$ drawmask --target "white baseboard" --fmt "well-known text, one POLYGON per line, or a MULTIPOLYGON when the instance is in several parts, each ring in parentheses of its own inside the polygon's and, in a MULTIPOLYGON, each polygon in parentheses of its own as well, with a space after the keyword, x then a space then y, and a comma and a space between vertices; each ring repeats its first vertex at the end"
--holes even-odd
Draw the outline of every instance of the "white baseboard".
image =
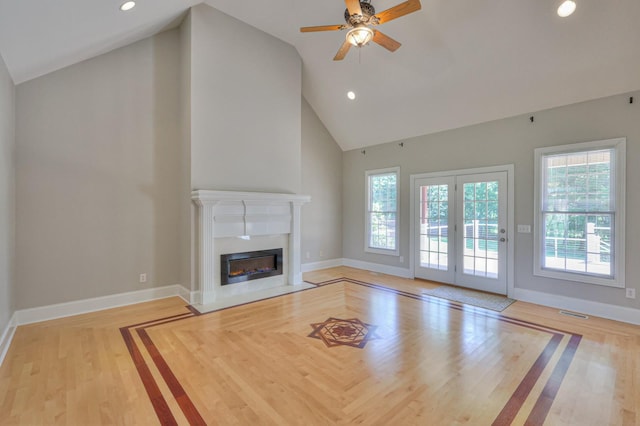
POLYGON ((178 285, 178 292, 179 292, 178 296, 179 296, 188 303, 190 304, 194 304, 195 302, 195 293, 197 292, 192 291, 181 285, 178 285))
POLYGON ((368 262, 353 259, 343 258, 333 259, 324 261, 302 264, 301 267, 302 272, 307 272, 341 266, 346 266, 364 270, 407 278, 413 278, 413 277, 409 269, 368 262))
POLYGON ((413 278, 410 269, 400 268, 394 266, 382 265, 378 263, 366 262, 362 260, 350 259, 342 258, 344 259, 333 259, 316 262, 306 263, 302 264, 302 272, 307 272, 316 271, 321 269, 334 268, 338 266, 349 266, 353 268, 363 269, 366 271, 370 271, 377 272, 381 274, 393 275, 397 277, 408 278, 413 278))
POLYGON ((323 261, 307 263, 301 265, 301 270, 304 274, 304 272, 309 272, 324 269, 335 267, 343 266, 343 259, 340 258, 336 259, 332 259, 323 261))
POLYGON ((521 301, 533 303, 559 309, 563 309, 580 313, 633 324, 640 325, 640 310, 621 306, 590 301, 574 298, 550 294, 527 289, 515 288, 513 298, 521 301))
POLYGON ((408 269, 380 264, 368 262, 352 259, 345 258, 343 261, 343 266, 346 266, 375 272, 380 273, 406 278, 413 278, 410 270, 408 269))
POLYGON ((188 290, 182 286, 178 284, 161 287, 141 290, 105 296, 51 305, 20 310, 16 311, 14 315, 16 326, 20 325, 43 321, 97 311, 107 309, 164 298, 178 296, 184 299, 189 303, 188 290))
MULTIPOLYGON (((546 293, 516 287, 511 297, 517 300, 533 303, 549 307, 568 310, 613 320, 640 325, 640 310, 632 308, 608 304, 546 293)), ((368 262, 352 259, 344 258, 312 263, 303 264, 301 269, 305 272, 339 266, 345 266, 407 278, 413 278, 410 270, 402 268, 368 262)))
POLYGON ((10 319, 2 334, 0 338, 0 366, 3 362, 12 340, 15 333, 17 327, 15 317, 15 312, 10 319))

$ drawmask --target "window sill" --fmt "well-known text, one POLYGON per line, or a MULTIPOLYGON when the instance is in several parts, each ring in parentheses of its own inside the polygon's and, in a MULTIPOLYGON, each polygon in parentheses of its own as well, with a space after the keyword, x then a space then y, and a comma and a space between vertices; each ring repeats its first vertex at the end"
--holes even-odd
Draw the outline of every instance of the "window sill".
POLYGON ((582 284, 598 285, 600 286, 616 288, 625 288, 624 278, 620 279, 610 278, 601 278, 593 275, 560 271, 561 270, 546 269, 538 268, 534 270, 534 275, 542 277, 568 281, 578 282, 582 284))
POLYGON ((386 255, 389 256, 399 256, 399 250, 378 249, 378 248, 365 247, 365 252, 369 253, 386 255))

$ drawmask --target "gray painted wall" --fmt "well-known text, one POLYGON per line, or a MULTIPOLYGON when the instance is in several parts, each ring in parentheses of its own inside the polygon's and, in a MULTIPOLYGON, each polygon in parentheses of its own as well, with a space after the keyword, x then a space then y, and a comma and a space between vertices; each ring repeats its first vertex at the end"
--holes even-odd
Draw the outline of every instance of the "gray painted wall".
POLYGON ((22 84, 16 88, 16 171, 16 292, 18 309, 180 283, 180 236, 181 165, 180 122, 179 83, 180 67, 178 30, 172 30, 22 84), (138 283, 139 273, 148 273, 148 283, 138 283))
POLYGON ((192 188, 199 189, 299 193, 301 177, 301 60, 294 47, 204 4, 191 9, 191 168, 192 188))
POLYGON ((302 193, 311 195, 311 203, 302 206, 302 264, 342 258, 342 151, 306 100, 302 99, 302 193))
MULTIPOLYGON (((17 193, 15 310, 179 283, 188 286, 193 279, 191 189, 197 187, 234 190, 300 192, 302 160, 301 63, 295 48, 202 4, 191 12, 180 27, 25 83, 16 88, 16 177, 17 193), (140 285, 138 275, 146 271, 149 282, 140 285)), ((325 258, 341 257, 341 151, 306 104, 305 161, 310 167, 305 187, 325 205, 323 212, 306 212, 304 239, 317 258, 321 249, 325 258), (322 170, 330 170, 330 177, 322 177, 322 170)))
POLYGON ((181 151, 180 159, 181 163, 180 214, 180 228, 181 242, 180 247, 181 257, 180 282, 187 288, 195 290, 195 285, 192 281, 192 214, 194 213, 191 198, 191 13, 189 12, 179 27, 180 45, 180 111, 181 151))
POLYGON ((14 136, 15 126, 15 88, 2 57, 0 55, 0 337, 14 312, 14 270, 15 188, 15 140, 14 136))
MULTIPOLYGON (((626 278, 628 287, 634 287, 640 294, 640 264, 637 260, 640 249, 640 221, 635 219, 640 216, 640 140, 640 106, 638 102, 640 91, 543 111, 528 115, 509 118, 430 135, 404 140, 404 147, 398 146, 401 141, 366 148, 366 155, 355 149, 344 153, 343 172, 344 233, 343 244, 343 257, 409 269, 409 176, 413 174, 507 164, 515 164, 515 223, 533 225, 534 148, 627 136, 627 169, 626 278), (401 166, 400 201, 400 255, 406 259, 401 264, 398 257, 364 253, 365 170, 401 166), (629 104, 629 96, 634 96, 636 103, 629 104), (530 122, 529 115, 535 115, 535 123, 530 122)), ((640 299, 625 299, 625 290, 538 277, 533 275, 533 234, 516 234, 512 239, 515 243, 515 287, 616 305, 640 308, 640 299)))

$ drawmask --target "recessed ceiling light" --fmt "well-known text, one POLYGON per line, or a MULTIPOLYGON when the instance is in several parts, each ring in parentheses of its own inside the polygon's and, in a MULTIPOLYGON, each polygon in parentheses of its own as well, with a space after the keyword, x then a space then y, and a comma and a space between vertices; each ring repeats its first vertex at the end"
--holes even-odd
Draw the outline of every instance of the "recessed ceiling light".
POLYGON ((136 4, 135 1, 126 1, 120 6, 120 10, 122 11, 126 11, 130 10, 135 7, 136 4))
POLYGON ((356 96, 354 92, 353 91, 349 91, 348 93, 347 91, 347 95, 348 99, 353 100, 357 97, 356 96))
POLYGON ((558 7, 557 12, 560 17, 567 17, 574 13, 574 12, 576 8, 576 3, 572 0, 566 0, 558 7))

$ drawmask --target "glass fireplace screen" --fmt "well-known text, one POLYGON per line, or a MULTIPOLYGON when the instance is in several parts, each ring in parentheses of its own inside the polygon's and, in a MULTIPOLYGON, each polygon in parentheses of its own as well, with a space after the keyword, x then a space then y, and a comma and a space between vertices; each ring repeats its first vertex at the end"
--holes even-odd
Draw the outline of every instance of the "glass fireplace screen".
POLYGON ((282 248, 278 249, 266 250, 221 255, 221 284, 225 285, 282 274, 282 248))

